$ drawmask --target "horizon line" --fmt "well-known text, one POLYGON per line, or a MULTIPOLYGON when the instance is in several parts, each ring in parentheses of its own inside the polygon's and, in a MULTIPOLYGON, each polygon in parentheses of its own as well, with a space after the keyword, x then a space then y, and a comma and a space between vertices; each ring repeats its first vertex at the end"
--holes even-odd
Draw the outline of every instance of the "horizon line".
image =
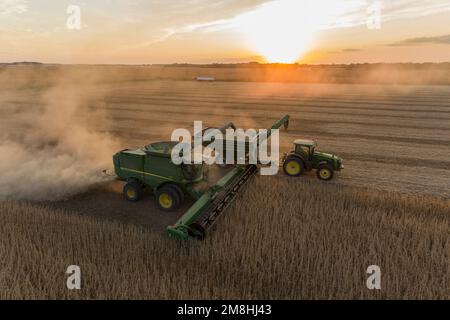
POLYGON ((244 62, 235 62, 231 63, 225 62, 197 63, 182 62, 164 63, 141 63, 137 64, 127 63, 67 63, 51 62, 29 61, 0 62, 0 66, 9 65, 42 65, 65 66, 139 66, 215 66, 219 65, 224 66, 240 66, 244 65, 267 66, 341 66, 364 65, 417 65, 432 64, 436 65, 443 64, 450 64, 450 59, 449 61, 433 62, 429 61, 419 62, 363 62, 341 63, 321 63, 317 64, 311 63, 283 63, 279 62, 267 63, 254 61, 244 62))

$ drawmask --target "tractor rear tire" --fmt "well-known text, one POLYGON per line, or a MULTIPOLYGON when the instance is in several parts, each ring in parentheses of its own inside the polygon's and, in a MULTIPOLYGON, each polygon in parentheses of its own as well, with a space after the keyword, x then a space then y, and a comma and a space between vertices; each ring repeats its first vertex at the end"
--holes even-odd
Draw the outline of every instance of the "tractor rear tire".
POLYGON ((142 199, 143 193, 143 189, 141 185, 138 181, 130 181, 124 186, 123 191, 124 198, 128 201, 133 202, 137 202, 142 199))
POLYGON ((324 164, 319 166, 316 173, 318 178, 321 180, 325 181, 329 181, 333 179, 334 175, 334 169, 328 164, 324 164))
POLYGON ((156 199, 158 208, 163 211, 168 212, 176 211, 179 207, 181 203, 181 201, 180 196, 176 188, 172 185, 166 185, 157 190, 156 194, 156 199))
POLYGON ((288 157, 285 161, 283 165, 283 169, 286 175, 287 175, 291 177, 297 177, 301 175, 305 172, 305 166, 302 160, 296 157, 288 157))

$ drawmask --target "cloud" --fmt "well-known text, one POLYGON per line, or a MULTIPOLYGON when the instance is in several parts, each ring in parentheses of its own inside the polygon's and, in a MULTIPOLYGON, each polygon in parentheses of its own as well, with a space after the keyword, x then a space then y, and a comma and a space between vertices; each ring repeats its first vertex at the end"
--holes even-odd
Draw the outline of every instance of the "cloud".
MULTIPOLYGON (((324 29, 329 29, 365 25, 370 15, 375 13, 372 10, 379 6, 381 17, 383 23, 404 19, 410 19, 442 13, 450 10, 450 2, 443 0, 407 0, 385 1, 363 0, 349 0, 345 1, 341 0, 340 6, 334 6, 339 9, 331 13, 327 22, 323 26, 324 29)), ((333 4, 339 2, 335 0, 315 0, 321 3, 324 8, 333 8, 333 4)))
MULTIPOLYGON (((301 26, 304 22, 315 26, 307 28, 320 31, 366 25, 369 13, 368 9, 374 4, 375 0, 229 0, 131 0, 117 0, 114 10, 107 10, 98 4, 86 10, 95 11, 95 16, 99 17, 91 23, 91 30, 96 30, 96 36, 105 39, 109 39, 113 37, 112 29, 116 36, 114 48, 108 48, 108 53, 116 55, 147 50, 157 50, 165 45, 174 46, 178 43, 192 36, 211 39, 213 34, 217 34, 218 39, 225 33, 236 37, 237 41, 247 36, 242 26, 246 19, 254 17, 265 7, 273 7, 275 3, 286 3, 288 9, 291 2, 300 3, 299 10, 292 14, 287 14, 285 18, 276 16, 277 12, 272 12, 272 17, 266 19, 254 19, 253 28, 258 29, 258 20, 261 24, 261 29, 272 24, 276 21, 284 21, 295 26, 301 26)), ((437 11, 441 12, 450 9, 450 4, 444 0, 423 1, 409 0, 397 0, 395 1, 382 1, 382 22, 416 17, 422 15, 431 14, 437 11)), ((278 15, 285 15, 285 10, 279 10, 278 15)), ((348 53, 357 52, 350 47, 348 53)))
POLYGON ((362 51, 360 49, 350 48, 342 50, 344 52, 357 52, 362 51))
POLYGON ((432 37, 422 37, 412 38, 397 42, 389 44, 389 46, 405 46, 412 45, 433 44, 443 44, 450 45, 450 33, 449 35, 445 35, 432 37))
POLYGON ((337 50, 332 50, 325 52, 328 54, 332 55, 344 53, 359 52, 361 51, 361 49, 351 48, 345 48, 347 49, 337 50))
POLYGON ((0 14, 13 14, 17 13, 19 14, 28 11, 28 6, 25 0, 0 0, 0 14))
MULTIPOLYGON (((380 12, 383 23, 401 19, 410 19, 450 11, 450 2, 443 0, 407 0, 385 1, 363 0, 309 0, 304 2, 305 9, 309 7, 308 3, 314 3, 314 7, 320 8, 322 21, 320 21, 321 29, 330 29, 352 27, 366 24, 371 13, 371 9, 376 4, 380 5, 380 12)), ((239 19, 239 12, 236 8, 240 9, 241 13, 247 13, 246 9, 251 11, 257 10, 268 3, 275 2, 288 2, 293 0, 279 0, 243 1, 240 6, 233 0, 227 2, 212 0, 198 0, 204 3, 205 7, 214 8, 219 9, 215 11, 221 14, 220 19, 213 19, 213 16, 202 23, 197 23, 179 26, 173 29, 171 35, 178 33, 193 32, 215 31, 228 28, 235 23, 236 18, 239 19)), ((209 15, 203 15, 204 18, 209 15)))
POLYGON ((450 10, 450 2, 443 0, 398 0, 396 1, 386 2, 382 2, 384 6, 383 14, 386 15, 388 20, 392 20, 404 18, 414 18, 422 16, 426 16, 439 13, 445 12, 450 10))

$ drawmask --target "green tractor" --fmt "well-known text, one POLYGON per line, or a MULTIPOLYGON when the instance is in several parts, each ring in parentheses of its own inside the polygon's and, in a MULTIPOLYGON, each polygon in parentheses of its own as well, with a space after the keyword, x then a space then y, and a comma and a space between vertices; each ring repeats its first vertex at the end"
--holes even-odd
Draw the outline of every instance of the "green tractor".
POLYGON ((316 170, 317 176, 320 180, 328 181, 333 179, 335 172, 344 169, 343 159, 335 155, 330 154, 317 151, 317 142, 310 140, 296 140, 294 143, 294 150, 284 155, 282 162, 284 171, 288 176, 295 177, 301 176, 301 175, 314 169, 316 170))

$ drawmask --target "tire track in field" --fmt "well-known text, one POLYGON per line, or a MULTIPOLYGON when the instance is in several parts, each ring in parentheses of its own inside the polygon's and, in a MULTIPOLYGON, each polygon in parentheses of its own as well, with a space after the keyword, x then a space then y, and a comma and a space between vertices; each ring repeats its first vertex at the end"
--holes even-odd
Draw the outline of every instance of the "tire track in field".
POLYGON ((405 103, 421 105, 429 102, 429 106, 440 105, 444 102, 444 106, 450 107, 449 101, 450 97, 450 91, 448 95, 442 95, 440 98, 436 96, 425 97, 403 93, 391 95, 369 95, 363 92, 351 95, 347 95, 341 92, 338 94, 331 94, 324 92, 311 94, 307 93, 303 95, 293 95, 290 91, 280 96, 280 93, 274 94, 262 94, 258 95, 253 92, 241 93, 246 90, 239 89, 233 90, 225 90, 220 87, 220 93, 214 93, 213 90, 219 88, 214 86, 210 87, 199 87, 198 90, 192 90, 192 88, 175 88, 172 86, 166 88, 138 89, 131 87, 127 90, 120 89, 113 94, 119 94, 123 91, 122 96, 132 95, 138 97, 148 96, 156 94, 163 95, 201 97, 235 97, 239 99, 246 98, 252 98, 254 99, 263 98, 290 100, 309 99, 320 99, 332 102, 340 101, 346 103, 350 103, 354 102, 355 98, 362 103, 367 103, 393 105, 404 105, 405 103), (210 89, 210 92, 205 92, 205 89, 210 89), (349 100, 347 96, 351 98, 349 100))
MULTIPOLYGON (((276 99, 269 103, 265 100, 260 102, 229 99, 229 97, 224 97, 220 99, 211 100, 207 99, 187 99, 182 97, 178 98, 168 97, 159 97, 149 97, 141 99, 126 100, 122 99, 113 99, 105 101, 111 104, 142 104, 168 102, 178 104, 186 105, 187 103, 214 104, 220 103, 221 104, 225 103, 239 105, 244 104, 258 106, 260 108, 276 106, 283 106, 291 108, 315 108, 340 110, 359 111, 379 112, 384 111, 399 113, 414 114, 418 114, 422 113, 427 114, 435 114, 439 116, 447 114, 450 115, 450 108, 444 110, 411 108, 407 107, 405 109, 393 108, 374 108, 370 104, 362 105, 357 102, 353 102, 354 105, 333 103, 325 104, 318 99, 310 102, 296 101, 292 103, 279 103, 276 99)), ((423 115, 418 115, 419 117, 423 115)))
POLYGON ((426 160, 409 157, 394 157, 386 155, 381 155, 377 154, 372 157, 367 155, 362 155, 355 153, 339 152, 339 156, 341 156, 345 159, 349 159, 367 162, 374 162, 382 164, 392 164, 401 165, 409 167, 417 167, 439 169, 446 170, 450 170, 450 161, 445 161, 429 159, 426 160))
MULTIPOLYGON (((283 103, 286 105, 297 105, 298 103, 319 104, 325 107, 329 104, 334 107, 339 107, 351 109, 383 110, 405 112, 409 111, 426 112, 439 112, 446 113, 450 112, 450 104, 441 104, 425 105, 414 100, 396 104, 388 101, 377 102, 373 100, 360 100, 356 99, 350 100, 343 100, 338 98, 332 99, 325 99, 324 97, 310 98, 277 98, 272 96, 262 97, 250 97, 246 95, 239 96, 223 94, 217 95, 212 95, 204 94, 200 95, 171 93, 166 94, 158 92, 155 94, 133 94, 133 100, 125 98, 125 102, 136 102, 136 100, 147 100, 151 99, 160 100, 185 100, 197 102, 236 102, 266 104, 268 99, 279 102, 293 102, 291 103, 283 103), (379 106, 394 106, 403 107, 406 109, 392 108, 383 108, 379 106), (371 106, 366 108, 359 106, 361 104, 371 106), (353 105, 359 105, 354 108, 353 105), (422 107, 418 110, 416 107, 422 107), (435 109, 437 107, 440 109, 435 109)), ((107 97, 113 102, 122 102, 123 96, 114 95, 107 97)))
MULTIPOLYGON (((388 116, 392 118, 407 119, 441 120, 450 120, 450 112, 437 112, 437 115, 430 116, 430 114, 436 113, 431 111, 425 112, 419 111, 419 113, 423 113, 427 115, 413 115, 417 111, 395 110, 394 109, 388 111, 396 113, 407 113, 411 115, 388 114, 367 108, 349 108, 341 106, 331 107, 318 104, 289 104, 266 102, 257 103, 255 102, 245 102, 241 101, 237 102, 230 102, 226 101, 200 99, 196 100, 167 98, 159 99, 146 98, 145 101, 141 101, 142 104, 148 104, 166 106, 184 106, 189 105, 189 108, 196 108, 200 107, 200 104, 206 105, 211 105, 217 108, 218 106, 229 109, 230 108, 236 108, 239 106, 246 106, 250 109, 254 110, 271 111, 275 108, 280 111, 280 107, 285 107, 283 110, 302 109, 309 113, 323 113, 339 115, 365 116, 378 117, 384 117, 388 116), (334 110, 345 110, 348 109, 348 112, 336 111, 334 110), (355 109, 364 112, 355 113, 355 109), (446 116, 440 115, 439 113, 445 114, 446 116), (192 106, 192 104, 197 104, 197 106, 192 106)), ((114 101, 108 100, 107 104, 132 104, 132 101, 114 101)), ((387 111, 389 110, 379 110, 382 111, 387 111)))
MULTIPOLYGON (((433 125, 433 126, 420 125, 416 124, 415 125, 393 124, 382 122, 351 121, 343 119, 336 120, 322 119, 315 119, 309 118, 303 119, 306 113, 300 113, 301 116, 297 118, 301 120, 306 120, 308 125, 337 124, 360 125, 376 127, 380 127, 414 129, 439 130, 450 131, 450 126, 445 126, 445 127, 433 125)), ((150 105, 146 105, 142 108, 128 107, 101 107, 104 109, 111 111, 123 111, 133 113, 137 112, 140 113, 161 113, 160 109, 155 106, 150 105)), ((195 115, 204 116, 209 116, 212 114, 205 111, 206 107, 191 107, 188 109, 197 109, 205 112, 194 112, 195 115)), ((229 113, 225 114, 219 113, 215 111, 214 116, 231 117, 235 117, 238 115, 229 113)), ((194 113, 181 110, 181 108, 176 111, 171 108, 171 111, 177 114, 182 114, 191 115, 194 113)), ((288 113, 292 116, 296 115, 300 112, 292 112, 292 110, 276 110, 281 112, 288 113)), ((267 116, 254 116, 254 118, 259 118, 267 120, 267 116)), ((236 107, 226 109, 242 111, 239 107, 236 107)), ((179 105, 174 107, 179 108, 179 105)), ((262 111, 261 109, 256 111, 262 111)), ((275 117, 273 117, 274 121, 275 117)))
MULTIPOLYGON (((104 101, 108 102, 127 103, 132 103, 136 104, 138 100, 150 101, 159 101, 163 100, 170 101, 180 101, 185 103, 185 101, 218 103, 216 102, 244 103, 267 104, 267 99, 271 99, 275 101, 292 102, 283 104, 286 106, 295 106, 299 107, 304 106, 311 106, 319 108, 337 108, 353 110, 384 111, 400 112, 435 113, 450 113, 450 104, 440 105, 442 109, 436 109, 430 106, 429 108, 417 108, 417 106, 424 107, 424 104, 412 105, 409 100, 407 106, 400 104, 405 109, 395 108, 391 108, 375 107, 373 101, 360 101, 356 100, 346 101, 338 98, 330 101, 325 101, 324 97, 312 98, 307 98, 289 99, 281 97, 277 98, 272 96, 266 97, 256 97, 242 96, 242 97, 226 95, 207 95, 177 94, 171 93, 169 97, 158 92, 158 95, 140 95, 129 93, 122 96, 115 95, 107 97, 104 101), (314 103, 312 104, 304 104, 303 102, 314 103), (361 106, 362 103, 367 105, 367 107, 361 106), (132 100, 128 97, 132 95, 132 100)), ((6 100, 2 103, 17 105, 32 105, 33 103, 28 101, 6 100)), ((378 105, 392 106, 390 100, 378 105)), ((450 101, 450 97, 446 101, 450 101)))
POLYGON ((184 89, 180 90, 171 86, 170 88, 139 89, 133 88, 126 89, 121 92, 122 88, 113 92, 125 97, 130 94, 139 96, 159 94, 163 95, 170 94, 189 96, 213 97, 216 96, 230 96, 238 98, 265 98, 290 100, 305 99, 322 99, 326 100, 351 102, 355 100, 387 104, 391 103, 395 104, 403 104, 406 102, 422 104, 427 103, 432 105, 441 104, 448 105, 448 100, 450 94, 439 97, 425 97, 418 95, 408 95, 404 94, 400 95, 375 95, 371 96, 364 93, 351 95, 341 94, 330 94, 325 92, 317 93, 292 94, 291 92, 283 93, 272 93, 258 94, 249 90, 244 94, 242 89, 236 90, 224 90, 222 89, 218 92, 214 92, 215 87, 198 88, 200 90, 184 89), (205 93, 205 89, 211 90, 205 93))
MULTIPOLYGON (((366 112, 357 114, 350 112, 338 112, 334 111, 336 108, 332 108, 333 112, 325 109, 327 107, 314 106, 312 110, 311 107, 306 105, 294 106, 288 105, 289 108, 277 108, 278 111, 295 115, 301 118, 312 114, 327 115, 344 116, 344 118, 337 120, 341 123, 349 123, 371 125, 383 124, 374 122, 372 118, 385 119, 383 125, 388 126, 409 128, 413 127, 395 121, 395 124, 388 124, 389 118, 394 118, 402 120, 416 120, 415 128, 434 129, 446 130, 450 128, 446 120, 450 120, 450 118, 440 116, 432 117, 395 115, 391 115, 383 113, 375 114, 366 112), (444 123, 438 124, 434 121, 434 126, 420 125, 418 121, 423 122, 427 120, 436 120, 444 123), (355 118, 362 118, 371 117, 370 121, 350 121, 345 119, 350 117, 355 118), (322 110, 315 110, 316 107, 322 108, 322 110), (294 110, 290 108, 295 108, 294 110)), ((182 108, 186 102, 181 100, 177 103, 169 103, 149 104, 145 105, 133 103, 126 103, 128 107, 113 106, 116 104, 108 103, 114 107, 109 108, 101 107, 102 109, 111 110, 119 110, 133 112, 155 112, 154 109, 159 109, 161 106, 170 107, 171 111, 182 113, 182 111, 176 111, 175 108, 182 108), (129 105, 141 106, 140 108, 136 107, 129 107, 129 105)), ((266 106, 256 105, 244 110, 236 104, 221 104, 220 107, 229 110, 236 110, 238 113, 254 111, 273 111, 274 107, 280 106, 271 104, 266 106)), ((2 113, 8 115, 12 112, 17 113, 28 110, 23 106, 18 107, 14 107, 14 111, 9 108, 4 108, 2 113)), ((190 110, 198 110, 202 111, 208 108, 212 110, 217 109, 217 106, 211 106, 207 104, 203 106, 198 105, 189 107, 190 110)), ((41 107, 37 102, 33 109, 41 107)), ((199 115, 207 115, 204 113, 196 112, 199 115)), ((218 115, 218 111, 214 111, 214 115, 218 115)), ((89 106, 95 109, 95 105, 89 106)), ((337 109, 342 110, 346 108, 338 108, 337 109)), ((323 119, 324 123, 328 120, 323 119)))
POLYGON ((299 85, 288 87, 287 83, 275 88, 276 84, 272 83, 266 86, 260 84, 252 87, 248 86, 247 83, 237 83, 228 87, 226 82, 219 82, 207 84, 203 83, 184 81, 186 82, 171 82, 171 84, 155 86, 150 82, 140 86, 132 85, 122 85, 114 87, 114 93, 133 94, 159 93, 196 94, 222 94, 238 96, 266 97, 277 98, 277 97, 288 98, 308 98, 321 97, 327 99, 342 99, 353 100, 354 98, 361 99, 389 101, 397 102, 412 101, 428 102, 433 104, 442 101, 447 102, 450 95, 450 91, 446 85, 445 90, 426 95, 419 93, 413 89, 404 87, 391 89, 393 87, 387 86, 372 91, 373 86, 355 89, 353 85, 351 92, 348 88, 338 85, 332 86, 327 85, 305 86, 299 85))
MULTIPOLYGON (((280 109, 279 111, 291 114, 292 116, 300 114, 300 120, 306 120, 306 123, 303 123, 302 126, 319 126, 323 124, 334 124, 332 125, 342 124, 351 126, 356 125, 383 128, 397 128, 417 130, 430 130, 449 131, 449 137, 450 135, 450 125, 444 124, 444 126, 436 125, 430 126, 419 124, 410 125, 398 123, 393 124, 385 122, 370 122, 354 120, 350 121, 343 118, 338 120, 304 118, 306 113, 292 112, 292 110, 284 109, 285 110, 280 109)), ((157 106, 151 105, 144 105, 137 103, 127 103, 130 105, 143 106, 141 107, 133 107, 129 106, 125 107, 112 105, 111 103, 109 107, 98 107, 94 105, 88 106, 94 109, 101 109, 111 111, 121 111, 133 113, 146 113, 161 112, 156 110, 157 106)), ((18 115, 22 112, 27 111, 29 106, 33 105, 35 111, 44 105, 40 103, 21 103, 20 106, 15 106, 11 105, 12 109, 7 105, 6 108, 0 109, 0 114, 4 114, 5 118, 13 113, 18 115)), ((273 111, 266 108, 256 108, 246 111, 273 111)), ((227 110, 232 110, 242 111, 242 109, 236 106, 228 107, 227 110)), ((203 111, 207 108, 204 107, 195 106, 188 109, 197 109, 203 111)), ((193 114, 188 112, 178 111, 176 113, 187 114, 193 114)), ((197 113, 195 114, 206 116, 206 113, 197 113)), ((223 114, 223 117, 228 117, 232 114, 223 114)), ((216 111, 213 115, 218 116, 221 115, 216 111)), ((180 107, 176 105, 173 107, 180 107)))
POLYGON ((178 81, 174 80, 150 80, 140 82, 130 81, 126 81, 118 83, 111 83, 107 86, 116 90, 120 89, 129 90, 173 90, 175 88, 179 90, 202 91, 206 88, 211 89, 218 89, 228 92, 240 92, 244 91, 253 93, 266 92, 288 95, 301 94, 339 96, 344 97, 365 96, 372 98, 381 96, 391 98, 398 98, 416 96, 428 98, 443 97, 450 95, 449 85, 437 85, 431 86, 409 85, 357 84, 319 83, 314 84, 308 83, 285 83, 275 82, 217 81, 208 83, 189 80, 182 80, 178 81))
MULTIPOLYGON (((352 122, 339 120, 339 122, 327 120, 322 120, 314 121, 310 120, 306 121, 300 120, 300 124, 301 128, 295 125, 298 121, 294 118, 291 125, 291 132, 302 133, 311 133, 315 135, 330 137, 348 137, 352 138, 356 136, 354 132, 345 132, 337 133, 331 130, 317 130, 317 127, 323 127, 324 123, 333 124, 344 124, 353 125, 358 124, 368 126, 366 122, 352 122)), ((358 134, 357 137, 368 140, 377 141, 385 141, 400 142, 412 144, 420 144, 441 146, 448 145, 449 141, 445 139, 445 135, 439 135, 440 139, 426 138, 397 137, 394 135, 379 134, 374 133, 370 134, 358 134)), ((192 124, 191 120, 195 119, 199 116, 205 119, 209 119, 211 114, 207 113, 192 115, 192 113, 182 113, 175 116, 167 116, 166 112, 157 112, 151 112, 151 117, 146 117, 129 115, 119 115, 113 118, 118 121, 130 121, 135 123, 137 118, 145 122, 146 118, 150 121, 155 118, 172 123, 177 118, 189 119, 184 123, 192 124)), ((259 123, 272 123, 279 118, 253 115, 252 118, 259 123)), ((220 121, 224 122, 231 120, 231 115, 221 113, 213 115, 217 120, 216 124, 220 121)), ((394 125, 378 124, 373 126, 382 129, 389 127, 398 128, 400 125, 394 125)), ((416 130, 418 126, 403 126, 412 130, 416 130)), ((429 130, 435 129, 434 127, 430 127, 429 130)), ((183 122, 178 123, 183 126, 183 122)), ((361 131, 357 128, 356 132, 361 131)), ((206 123, 210 125, 213 123, 206 123)))
MULTIPOLYGON (((301 112, 285 109, 277 109, 280 115, 288 113, 294 118, 307 124, 316 121, 316 123, 342 123, 397 127, 430 129, 449 130, 450 126, 447 121, 439 121, 442 123, 437 123, 433 120, 433 126, 427 121, 423 119, 414 119, 414 126, 406 120, 399 124, 399 120, 394 120, 387 116, 382 119, 378 118, 379 121, 373 120, 371 116, 361 115, 346 114, 346 117, 337 117, 333 120, 330 116, 330 113, 316 112, 301 112)), ((242 110, 241 108, 234 106, 227 108, 221 108, 218 110, 209 107, 210 112, 205 111, 209 108, 203 107, 189 107, 188 110, 179 106, 165 106, 167 111, 163 112, 160 106, 148 105, 140 108, 132 107, 107 107, 106 109, 113 111, 117 110, 129 113, 154 114, 163 114, 170 112, 180 115, 185 115, 189 118, 196 117, 200 117, 204 119, 209 119, 212 117, 222 117, 230 119, 236 118, 236 114, 257 119, 277 119, 273 117, 262 116, 264 111, 275 111, 273 110, 262 110, 252 109, 242 110), (234 109, 237 112, 226 112, 234 109), (194 112, 192 110, 199 110, 194 112)), ((342 114, 337 114, 341 116, 342 114)))
MULTIPOLYGON (((439 121, 428 121, 425 119, 393 119, 388 116, 374 118, 366 115, 338 114, 334 113, 312 112, 300 112, 292 110, 274 109, 271 113, 275 111, 281 115, 288 113, 294 118, 305 121, 316 120, 320 121, 328 119, 335 122, 339 122, 343 120, 348 121, 364 121, 368 123, 382 124, 401 125, 405 124, 410 125, 414 124, 420 127, 429 127, 432 125, 437 129, 449 129, 449 122, 445 120, 439 121)), ((214 116, 224 116, 236 118, 239 117, 255 118, 259 117, 253 113, 255 110, 244 110, 234 107, 232 108, 226 108, 229 110, 234 109, 238 112, 227 114, 223 113, 225 108, 213 109, 208 113, 206 113, 207 108, 197 108, 198 111, 193 112, 179 111, 180 114, 184 114, 192 116, 203 117, 203 119, 209 119, 214 116)), ((158 110, 144 111, 134 111, 143 113, 147 112, 158 113, 161 108, 154 106, 150 107, 158 110)), ((165 108, 168 112, 173 111, 172 108, 165 108)), ((264 112, 259 109, 260 113, 264 114, 264 112)), ((193 110, 195 108, 189 108, 189 110, 193 110)))

